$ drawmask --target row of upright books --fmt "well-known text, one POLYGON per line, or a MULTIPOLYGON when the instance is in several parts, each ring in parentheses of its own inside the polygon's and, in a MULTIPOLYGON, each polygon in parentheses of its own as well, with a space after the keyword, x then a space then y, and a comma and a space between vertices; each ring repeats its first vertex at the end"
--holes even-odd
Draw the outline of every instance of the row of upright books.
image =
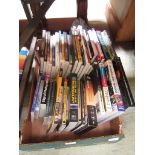
POLYGON ((81 25, 76 27, 72 27, 70 33, 58 31, 53 34, 45 30, 42 31, 42 37, 38 39, 35 46, 34 65, 39 66, 37 72, 35 71, 37 78, 31 109, 31 121, 32 123, 38 119, 42 118, 42 124, 46 129, 47 134, 57 131, 60 132, 70 131, 76 134, 82 134, 96 127, 100 124, 113 119, 122 114, 132 101, 131 93, 129 89, 123 68, 120 59, 116 54, 112 47, 110 39, 106 31, 101 32, 94 29, 84 30, 81 25))

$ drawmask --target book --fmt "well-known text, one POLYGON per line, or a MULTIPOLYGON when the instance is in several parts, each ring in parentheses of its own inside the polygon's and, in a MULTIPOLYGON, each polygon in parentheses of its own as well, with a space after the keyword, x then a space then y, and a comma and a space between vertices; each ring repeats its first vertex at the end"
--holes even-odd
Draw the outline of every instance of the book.
POLYGON ((106 30, 105 30, 101 32, 101 34, 103 41, 106 46, 107 52, 109 53, 110 57, 112 60, 116 57, 117 57, 117 55, 114 49, 113 49, 111 41, 109 36, 106 30))
POLYGON ((56 95, 57 89, 56 91, 57 87, 57 84, 55 80, 51 79, 52 85, 50 98, 50 102, 48 112, 49 113, 48 117, 48 121, 47 126, 48 124, 47 130, 47 134, 49 132, 52 127, 54 120, 54 116, 55 114, 54 109, 56 101, 56 95))
POLYGON ((62 105, 62 88, 63 90, 62 85, 62 70, 60 70, 58 76, 57 74, 56 83, 56 87, 57 85, 56 90, 56 96, 55 103, 53 109, 54 107, 53 115, 53 119, 51 124, 49 128, 51 129, 48 129, 48 133, 50 133, 54 131, 60 124, 61 115, 62 105))
POLYGON ((130 88, 128 83, 127 78, 125 74, 125 72, 122 65, 121 59, 118 57, 114 57, 116 58, 112 61, 114 68, 115 72, 118 83, 122 96, 123 101, 124 103, 125 109, 126 109, 131 106, 134 106, 135 104, 130 88))
POLYGON ((22 76, 22 75, 24 68, 25 62, 26 64, 26 59, 29 53, 29 51, 26 47, 22 47, 20 51, 19 52, 19 83, 20 83, 22 76))
POLYGON ((97 115, 97 119, 99 123, 99 120, 105 116, 105 112, 106 112, 104 104, 104 98, 102 88, 101 81, 99 66, 98 64, 94 64, 93 66, 93 70, 90 75, 92 79, 93 83, 94 92, 95 100, 97 115))
POLYGON ((85 115, 85 121, 86 119, 85 123, 77 130, 75 131, 72 131, 77 134, 83 134, 88 131, 94 128, 98 125, 97 120, 96 107, 95 102, 95 98, 94 93, 92 80, 90 76, 86 75, 85 78, 85 103, 84 107, 85 115))
POLYGON ((67 113, 66 115, 67 111, 67 97, 68 93, 67 88, 67 80, 65 77, 64 81, 64 85, 63 90, 64 88, 63 93, 63 106, 62 110, 63 108, 62 113, 62 122, 60 127, 59 128, 59 132, 63 131, 65 129, 67 122, 67 118, 66 120, 67 113))
POLYGON ((101 46, 103 54, 104 54, 105 61, 111 58, 110 57, 110 56, 108 52, 105 44, 102 37, 101 32, 102 31, 96 31, 97 37, 101 46))
POLYGON ((33 122, 35 118, 35 110, 37 102, 38 94, 41 80, 41 78, 40 76, 37 82, 37 85, 36 86, 34 95, 32 103, 31 112, 31 122, 33 122))
POLYGON ((77 125, 78 121, 78 91, 77 78, 77 74, 73 73, 71 73, 70 76, 70 93, 71 91, 70 100, 70 112, 69 110, 70 114, 68 122, 69 120, 69 123, 68 125, 65 129, 65 131, 70 131, 77 125))
POLYGON ((103 63, 99 63, 99 67, 101 80, 101 84, 103 93, 103 97, 105 110, 107 112, 112 112, 112 107, 110 99, 109 91, 107 83, 107 79, 105 74, 106 74, 105 70, 104 65, 103 63))
POLYGON ((47 102, 47 98, 49 86, 49 79, 50 81, 49 76, 46 75, 44 78, 44 84, 42 92, 41 100, 40 107, 40 112, 39 117, 44 117, 46 114, 47 109, 46 111, 47 106, 46 108, 47 104, 46 106, 47 102))

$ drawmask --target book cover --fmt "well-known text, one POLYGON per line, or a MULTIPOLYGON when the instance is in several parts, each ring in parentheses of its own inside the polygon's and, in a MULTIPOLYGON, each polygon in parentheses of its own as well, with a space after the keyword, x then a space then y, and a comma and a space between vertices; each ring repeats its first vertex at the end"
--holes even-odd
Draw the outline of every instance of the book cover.
POLYGON ((105 63, 106 70, 107 74, 110 88, 109 92, 111 92, 110 95, 112 103, 113 109, 115 111, 125 111, 124 104, 122 100, 122 98, 118 84, 115 73, 112 62, 111 60, 107 60, 105 63))
POLYGON ((110 99, 109 91, 107 83, 106 72, 105 71, 104 64, 103 63, 99 63, 99 68, 101 80, 101 84, 103 93, 103 97, 105 109, 107 112, 111 112, 112 111, 112 107, 110 99))
POLYGON ((122 96, 122 97, 124 104, 125 108, 128 108, 130 106, 134 106, 135 104, 130 88, 125 74, 121 61, 119 57, 117 57, 113 60, 112 64, 113 63, 114 68, 116 76, 118 83, 122 96))
POLYGON ((70 95, 71 93, 70 98, 70 105, 69 110, 70 108, 69 115, 69 121, 68 119, 69 123, 68 126, 63 130, 66 131, 70 131, 77 125, 78 121, 78 91, 77 78, 77 74, 73 73, 71 73, 70 76, 70 95))

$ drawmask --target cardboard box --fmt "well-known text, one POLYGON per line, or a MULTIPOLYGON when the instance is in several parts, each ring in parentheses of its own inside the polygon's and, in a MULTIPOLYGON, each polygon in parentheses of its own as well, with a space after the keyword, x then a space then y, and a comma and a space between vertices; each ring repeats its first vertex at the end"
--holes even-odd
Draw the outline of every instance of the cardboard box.
POLYGON ((102 143, 113 143, 118 141, 125 137, 124 136, 122 129, 122 123, 119 117, 118 117, 113 120, 100 125, 96 128, 82 135, 75 135, 74 133, 70 132, 66 132, 58 133, 56 132, 51 134, 47 136, 43 127, 39 127, 41 126, 42 119, 37 121, 32 125, 30 121, 25 121, 23 125, 23 131, 20 139, 22 143, 20 144, 19 149, 25 151, 54 148, 56 149, 61 148, 70 147, 83 146, 90 145, 94 145, 102 143))

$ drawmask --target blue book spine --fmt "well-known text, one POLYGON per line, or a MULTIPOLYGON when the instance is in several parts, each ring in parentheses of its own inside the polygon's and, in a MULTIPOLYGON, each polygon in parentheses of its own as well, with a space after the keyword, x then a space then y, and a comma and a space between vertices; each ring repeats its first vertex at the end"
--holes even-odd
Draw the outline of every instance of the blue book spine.
POLYGON ((33 100, 32 105, 31 112, 35 112, 35 108, 37 103, 37 98, 40 84, 41 76, 39 76, 37 84, 35 91, 33 100))

